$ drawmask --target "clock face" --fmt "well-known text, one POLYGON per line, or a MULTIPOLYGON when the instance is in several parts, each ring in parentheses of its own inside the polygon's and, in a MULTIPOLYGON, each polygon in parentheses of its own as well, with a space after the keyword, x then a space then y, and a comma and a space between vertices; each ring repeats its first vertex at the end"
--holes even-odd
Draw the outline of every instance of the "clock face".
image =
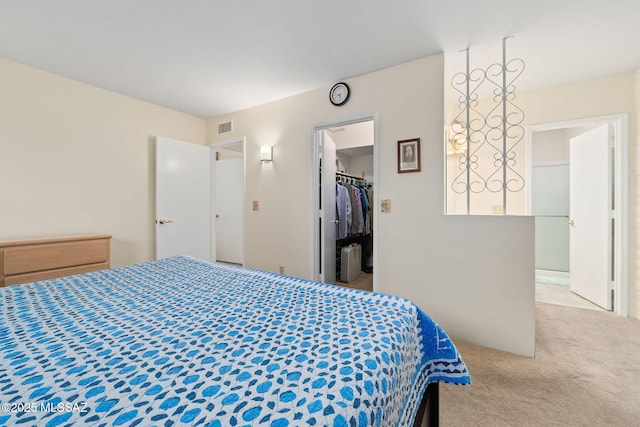
POLYGON ((349 95, 349 88, 347 84, 341 82, 336 84, 331 88, 330 93, 330 99, 331 103, 337 106, 345 104, 348 99, 349 95))

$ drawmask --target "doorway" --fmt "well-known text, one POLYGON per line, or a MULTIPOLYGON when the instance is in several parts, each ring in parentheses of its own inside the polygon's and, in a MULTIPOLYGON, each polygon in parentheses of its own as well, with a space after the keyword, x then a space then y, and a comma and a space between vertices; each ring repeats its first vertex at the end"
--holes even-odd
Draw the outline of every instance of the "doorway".
POLYGON ((528 213, 536 217, 536 292, 538 300, 588 308, 601 308, 627 316, 627 275, 625 270, 627 255, 627 218, 626 183, 627 115, 620 115, 533 126, 527 129, 528 157, 528 180, 532 184, 527 187, 528 213))
POLYGON ((245 246, 244 217, 245 191, 244 181, 245 161, 245 137, 240 139, 213 145, 212 147, 214 154, 214 187, 215 213, 214 211, 216 261, 238 265, 243 265, 245 261, 245 246))
POLYGON ((375 121, 371 116, 357 120, 324 124, 313 128, 314 177, 312 191, 314 203, 314 240, 313 244, 314 274, 316 280, 337 285, 370 291, 374 289, 374 264, 375 213, 373 195, 375 191, 375 121))

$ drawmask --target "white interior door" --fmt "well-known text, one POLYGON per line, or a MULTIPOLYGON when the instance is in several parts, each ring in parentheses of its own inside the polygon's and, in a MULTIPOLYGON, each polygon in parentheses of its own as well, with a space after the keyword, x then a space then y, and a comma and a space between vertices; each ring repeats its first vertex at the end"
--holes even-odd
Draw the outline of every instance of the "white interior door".
POLYGON ((244 204, 243 185, 244 173, 243 158, 232 158, 215 161, 215 177, 214 181, 216 213, 216 260, 239 264, 244 264, 244 248, 243 215, 244 204))
POLYGON ((156 141, 156 259, 181 254, 211 260, 212 255, 212 216, 211 165, 212 159, 210 147, 158 137, 156 141))
POLYGON ((336 279, 336 191, 335 183, 336 165, 336 144, 323 129, 320 134, 320 190, 321 240, 321 248, 320 252, 321 256, 320 264, 321 264, 320 280, 326 283, 335 283, 336 279))
POLYGON ((570 289, 577 294, 608 310, 611 310, 611 271, 612 265, 611 226, 610 222, 612 178, 610 171, 610 133, 608 125, 603 125, 570 139, 570 289))

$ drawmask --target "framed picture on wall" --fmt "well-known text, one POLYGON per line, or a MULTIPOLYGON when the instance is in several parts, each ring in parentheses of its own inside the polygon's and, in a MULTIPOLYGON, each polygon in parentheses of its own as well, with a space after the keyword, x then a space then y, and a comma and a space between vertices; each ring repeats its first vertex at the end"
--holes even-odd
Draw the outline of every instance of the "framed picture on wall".
POLYGON ((411 139, 398 141, 398 173, 414 172, 418 172, 421 170, 420 155, 420 138, 411 139))

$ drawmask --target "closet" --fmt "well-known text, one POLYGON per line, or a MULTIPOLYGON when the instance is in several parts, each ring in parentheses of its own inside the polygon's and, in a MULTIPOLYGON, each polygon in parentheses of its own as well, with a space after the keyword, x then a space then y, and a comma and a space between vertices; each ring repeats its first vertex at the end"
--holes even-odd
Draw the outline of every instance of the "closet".
POLYGON ((357 280, 357 288, 372 289, 373 277, 373 207, 374 203, 373 186, 374 173, 373 150, 373 120, 327 129, 336 146, 336 171, 335 175, 336 205, 336 263, 335 263, 337 283, 352 283, 357 280))

